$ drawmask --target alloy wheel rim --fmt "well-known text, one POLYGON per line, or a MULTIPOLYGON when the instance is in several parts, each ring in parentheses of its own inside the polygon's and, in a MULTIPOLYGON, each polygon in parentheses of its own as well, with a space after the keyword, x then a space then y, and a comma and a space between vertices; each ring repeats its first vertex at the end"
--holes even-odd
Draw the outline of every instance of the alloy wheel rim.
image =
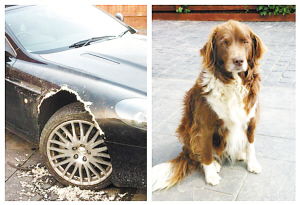
POLYGON ((100 130, 96 128, 94 124, 90 122, 82 120, 71 120, 58 125, 51 133, 47 142, 47 156, 51 166, 60 177, 73 184, 85 186, 97 184, 105 180, 112 172, 112 167, 109 155, 102 136, 100 130))

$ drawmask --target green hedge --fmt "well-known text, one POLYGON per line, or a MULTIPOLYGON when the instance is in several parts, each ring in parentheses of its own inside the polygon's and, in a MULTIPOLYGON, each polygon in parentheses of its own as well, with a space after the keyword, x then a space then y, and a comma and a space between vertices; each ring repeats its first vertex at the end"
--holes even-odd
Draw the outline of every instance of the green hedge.
MULTIPOLYGON (((256 10, 261 16, 272 15, 284 15, 291 14, 296 12, 296 6, 294 5, 257 5, 256 10)), ((189 5, 182 5, 176 9, 176 12, 179 13, 190 13, 191 11, 189 7, 189 5)), ((244 11, 247 13, 249 10, 244 11)))
POLYGON ((296 12, 296 6, 294 5, 258 5, 256 9, 261 16, 272 15, 282 15, 291 14, 296 12))

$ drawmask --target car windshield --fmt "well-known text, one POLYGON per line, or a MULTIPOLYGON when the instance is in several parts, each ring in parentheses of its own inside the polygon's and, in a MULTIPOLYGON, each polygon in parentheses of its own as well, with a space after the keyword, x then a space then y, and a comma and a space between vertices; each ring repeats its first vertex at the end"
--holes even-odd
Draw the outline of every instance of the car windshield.
POLYGON ((59 9, 58 7, 50 6, 32 6, 20 7, 6 12, 6 23, 20 43, 28 52, 37 53, 41 53, 47 51, 52 51, 69 48, 69 46, 77 42, 95 37, 110 36, 117 36, 125 32, 128 28, 109 15, 97 8, 92 6, 83 6, 71 6, 66 9, 59 9))

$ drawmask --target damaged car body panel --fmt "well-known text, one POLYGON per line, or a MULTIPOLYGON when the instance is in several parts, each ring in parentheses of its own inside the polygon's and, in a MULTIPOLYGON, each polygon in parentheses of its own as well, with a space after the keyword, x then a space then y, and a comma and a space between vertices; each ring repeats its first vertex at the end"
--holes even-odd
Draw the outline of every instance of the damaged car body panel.
POLYGON ((117 186, 140 187, 146 187, 146 142, 147 132, 145 127, 137 127, 130 124, 133 119, 129 123, 120 117, 116 111, 116 106, 120 101, 128 99, 142 99, 146 105, 146 81, 146 59, 145 55, 146 45, 145 38, 132 33, 128 37, 103 42, 84 47, 57 52, 40 54, 28 52, 19 42, 10 29, 6 26, 6 40, 17 54, 13 56, 10 51, 5 52, 5 62, 6 127, 18 133, 34 144, 38 145, 42 129, 50 117, 60 108, 68 104, 79 101, 92 116, 95 123, 104 133, 104 139, 110 153, 113 169, 111 182, 117 186))

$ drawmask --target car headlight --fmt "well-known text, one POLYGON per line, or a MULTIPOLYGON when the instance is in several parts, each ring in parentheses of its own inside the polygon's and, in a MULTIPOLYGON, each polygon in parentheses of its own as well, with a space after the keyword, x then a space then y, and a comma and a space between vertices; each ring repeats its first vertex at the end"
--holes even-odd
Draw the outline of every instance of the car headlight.
POLYGON ((115 107, 115 110, 120 119, 121 120, 125 123, 131 126, 141 129, 146 130, 147 128, 147 103, 146 99, 137 98, 133 98, 131 99, 126 99, 118 102, 115 107))

